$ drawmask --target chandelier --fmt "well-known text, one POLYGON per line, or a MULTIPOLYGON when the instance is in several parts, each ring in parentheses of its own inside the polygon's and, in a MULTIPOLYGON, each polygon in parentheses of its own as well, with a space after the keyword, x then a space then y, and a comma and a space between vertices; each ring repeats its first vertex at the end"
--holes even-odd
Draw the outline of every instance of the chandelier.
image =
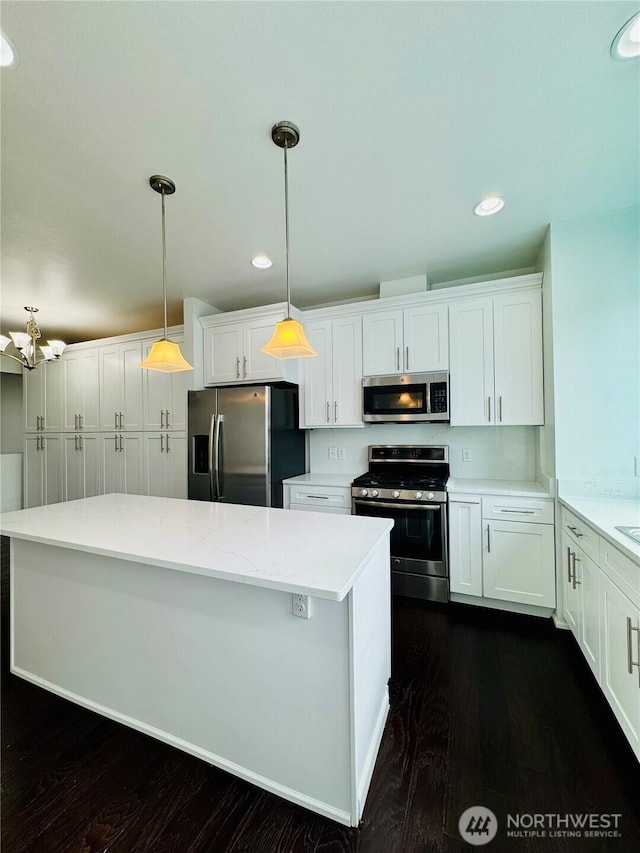
POLYGON ((25 306, 25 310, 30 313, 27 321, 26 332, 9 332, 10 337, 0 334, 0 350, 1 354, 15 360, 24 368, 31 371, 43 362, 58 359, 64 351, 66 344, 60 340, 48 340, 47 345, 38 347, 35 342, 41 338, 41 331, 33 314, 38 313, 38 308, 25 306), (10 344, 15 348, 17 354, 5 351, 10 344), (41 356, 37 356, 37 348, 40 348, 41 356))

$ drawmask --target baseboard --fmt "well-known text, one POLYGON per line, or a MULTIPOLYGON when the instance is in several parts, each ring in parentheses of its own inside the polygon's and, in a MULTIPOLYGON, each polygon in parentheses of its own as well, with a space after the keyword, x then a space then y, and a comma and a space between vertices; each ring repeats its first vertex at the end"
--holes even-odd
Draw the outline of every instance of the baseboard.
POLYGON ((553 615, 552 619, 556 628, 563 630, 571 630, 569 625, 557 612, 553 615))
POLYGON ((338 809, 324 802, 317 800, 260 775, 219 755, 212 753, 162 730, 76 694, 18 667, 11 666, 11 672, 24 680, 108 718, 152 737, 204 761, 293 803, 346 826, 353 825, 349 812, 338 809))
POLYGON ((450 601, 458 603, 473 605, 473 606, 515 613, 543 618, 551 618, 554 614, 554 609, 550 607, 541 607, 534 605, 506 602, 501 601, 484 597, 479 597, 458 593, 450 593, 450 601))

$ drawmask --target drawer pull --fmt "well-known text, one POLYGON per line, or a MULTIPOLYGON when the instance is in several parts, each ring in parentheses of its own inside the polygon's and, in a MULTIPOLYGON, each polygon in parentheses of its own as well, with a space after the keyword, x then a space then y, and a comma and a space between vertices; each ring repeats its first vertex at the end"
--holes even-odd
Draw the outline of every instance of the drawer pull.
POLYGON ((570 525, 567 525, 568 529, 572 531, 576 537, 581 538, 585 534, 583 534, 577 530, 578 529, 570 525))
POLYGON ((507 509, 500 509, 500 513, 504 513, 521 514, 532 515, 536 513, 536 510, 507 509))
POLYGON ((329 500, 329 496, 323 495, 317 495, 310 494, 306 495, 307 498, 323 500, 329 500))

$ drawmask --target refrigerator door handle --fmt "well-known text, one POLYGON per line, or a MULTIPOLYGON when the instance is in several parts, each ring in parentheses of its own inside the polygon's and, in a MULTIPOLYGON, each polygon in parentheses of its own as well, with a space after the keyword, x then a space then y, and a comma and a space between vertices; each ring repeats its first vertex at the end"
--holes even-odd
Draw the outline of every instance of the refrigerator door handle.
POLYGON ((213 452, 215 461, 214 468, 215 492, 215 500, 219 501, 222 497, 221 476, 220 439, 224 417, 223 413, 215 416, 216 420, 214 435, 214 448, 213 452))
POLYGON ((215 426, 217 418, 217 414, 212 414, 210 419, 208 449, 208 472, 209 476, 210 498, 212 502, 216 497, 215 493, 214 468, 214 444, 215 426))

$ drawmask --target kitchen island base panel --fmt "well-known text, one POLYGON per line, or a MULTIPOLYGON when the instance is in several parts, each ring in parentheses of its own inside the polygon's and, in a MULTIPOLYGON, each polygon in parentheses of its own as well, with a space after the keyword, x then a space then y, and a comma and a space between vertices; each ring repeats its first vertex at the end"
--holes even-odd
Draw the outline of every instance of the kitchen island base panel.
POLYGON ((387 684, 390 674, 388 536, 374 549, 349 594, 342 602, 313 598, 310 620, 292 616, 290 593, 13 538, 11 544, 11 672, 52 692, 163 741, 306 808, 346 825, 358 825, 388 710, 387 684))

